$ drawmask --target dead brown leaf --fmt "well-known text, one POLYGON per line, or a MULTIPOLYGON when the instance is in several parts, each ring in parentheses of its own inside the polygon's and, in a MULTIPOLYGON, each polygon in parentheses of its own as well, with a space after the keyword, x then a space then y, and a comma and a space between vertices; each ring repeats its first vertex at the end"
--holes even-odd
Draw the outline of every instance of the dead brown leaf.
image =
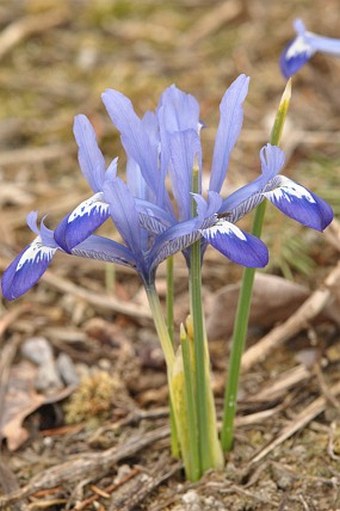
POLYGON ((8 450, 13 451, 19 448, 28 438, 29 434, 23 423, 26 418, 44 404, 51 404, 67 397, 73 389, 70 386, 47 397, 42 394, 36 392, 34 385, 38 372, 38 368, 34 365, 26 361, 22 361, 11 368, 10 373, 7 392, 5 396, 3 408, 0 418, 0 433, 1 437, 7 440, 8 450))

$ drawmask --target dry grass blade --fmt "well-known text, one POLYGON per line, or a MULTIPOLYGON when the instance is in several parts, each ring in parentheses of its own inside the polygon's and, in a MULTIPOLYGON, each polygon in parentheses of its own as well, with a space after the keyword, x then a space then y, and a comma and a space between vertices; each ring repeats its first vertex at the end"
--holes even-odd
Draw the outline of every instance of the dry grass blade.
POLYGON ((299 332, 305 327, 308 322, 319 314, 330 300, 332 296, 332 289, 340 280, 340 262, 331 272, 330 272, 323 285, 312 294, 295 313, 291 315, 287 321, 272 330, 257 343, 246 351, 242 359, 242 370, 249 370, 255 363, 259 362, 269 355, 273 350, 299 332))
POLYGON ((169 427, 162 427, 157 430, 142 434, 137 434, 122 445, 114 447, 98 453, 85 453, 78 457, 67 462, 52 467, 33 477, 29 483, 21 489, 6 496, 0 497, 0 509, 5 509, 8 505, 25 498, 41 490, 65 484, 73 483, 81 479, 96 480, 105 475, 115 464, 128 457, 135 454, 142 449, 159 440, 163 439, 169 435, 169 427))
MULTIPOLYGON (((255 463, 261 460, 283 442, 305 426, 316 417, 324 411, 327 403, 327 398, 322 396, 315 400, 300 413, 284 428, 279 436, 267 446, 258 453, 251 461, 251 463, 255 463)), ((340 393, 340 381, 329 389, 329 392, 334 396, 340 393)))

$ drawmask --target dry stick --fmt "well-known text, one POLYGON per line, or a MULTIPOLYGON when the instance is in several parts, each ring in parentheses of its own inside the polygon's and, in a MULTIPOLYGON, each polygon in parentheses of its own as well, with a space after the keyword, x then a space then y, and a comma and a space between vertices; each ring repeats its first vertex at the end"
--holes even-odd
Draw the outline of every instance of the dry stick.
POLYGON ((60 485, 73 483, 81 479, 85 479, 96 480, 102 477, 116 464, 122 460, 135 454, 142 449, 157 441, 169 436, 169 428, 166 426, 147 433, 135 435, 122 445, 116 446, 99 453, 85 453, 76 458, 45 470, 41 473, 32 478, 28 484, 19 490, 5 496, 0 497, 0 509, 4 509, 10 504, 27 497, 38 491, 48 488, 52 488, 60 485))
POLYGON ((31 310, 31 305, 29 304, 22 304, 13 307, 8 311, 6 311, 0 319, 0 344, 1 346, 1 341, 3 336, 5 332, 11 325, 13 323, 23 314, 31 310))
MULTIPOLYGON (((112 484, 104 489, 104 493, 105 493, 109 496, 105 498, 109 498, 110 494, 115 491, 121 486, 127 483, 131 479, 137 475, 141 473, 139 468, 133 468, 130 473, 117 483, 112 484)), ((99 497, 98 492, 94 495, 92 495, 85 500, 76 504, 73 511, 81 511, 97 500, 99 497)), ((91 489, 93 490, 93 486, 91 489)), ((101 496, 103 496, 103 492, 102 494, 101 496)))
POLYGON ((119 509, 119 511, 132 511, 141 505, 147 496, 159 486, 167 480, 179 470, 183 466, 182 462, 178 462, 170 468, 166 467, 157 471, 157 475, 153 474, 149 475, 144 472, 138 475, 134 480, 128 496, 123 500, 120 498, 117 499, 114 493, 112 494, 111 501, 108 511, 113 511, 119 509))
POLYGON ((334 218, 332 222, 329 226, 324 232, 326 238, 331 245, 339 251, 340 251, 340 222, 335 219, 334 218))
POLYGON ((150 311, 142 306, 129 302, 124 302, 112 296, 107 295, 104 293, 96 293, 74 284, 68 280, 55 275, 51 272, 47 271, 44 275, 42 280, 51 286, 65 293, 68 293, 77 297, 94 306, 102 309, 111 310, 115 312, 130 316, 137 320, 151 320, 151 315, 150 311))
POLYGON ((302 364, 300 364, 280 374, 276 377, 274 382, 271 382, 269 386, 268 385, 261 391, 260 391, 249 399, 248 400, 252 402, 260 402, 274 400, 279 398, 286 393, 289 388, 294 386, 298 384, 307 379, 312 377, 312 373, 302 364))
POLYGON ((207 39, 208 36, 218 31, 222 26, 227 24, 240 15, 242 11, 242 7, 238 1, 232 0, 228 2, 223 2, 215 7, 210 8, 205 15, 201 16, 189 31, 186 32, 182 39, 186 46, 192 46, 199 42, 199 41, 207 39))
POLYGON ((258 412, 243 416, 237 416, 235 419, 235 423, 237 427, 246 426, 252 425, 257 423, 260 424, 265 420, 272 417, 276 414, 282 410, 282 405, 278 405, 278 406, 258 412))
POLYGON ((68 11, 59 9, 52 11, 46 13, 23 17, 7 26, 2 32, 0 36, 0 60, 15 46, 25 39, 34 34, 47 31, 54 27, 63 23, 70 17, 68 11))
MULTIPOLYGON (((0 368, 0 418, 3 414, 4 405, 11 368, 21 341, 21 337, 13 337, 10 342, 6 343, 1 353, 0 368)), ((19 485, 16 476, 11 470, 5 457, 3 460, 3 455, 0 451, 0 488, 5 492, 18 491, 19 485)), ((13 505, 13 511, 18 511, 19 507, 13 505)), ((24 511, 24 508, 20 506, 21 511, 24 511)), ((21 310, 25 308, 21 306, 21 310)), ((18 311, 19 307, 15 310, 18 311)))
POLYGON ((50 145, 42 147, 32 148, 34 147, 12 150, 8 150, 0 152, 0 166, 15 165, 25 163, 32 164, 47 161, 61 158, 61 157, 75 152, 75 148, 73 144, 60 144, 56 145, 50 145))
MULTIPOLYGON (((261 460, 274 449, 299 430, 306 426, 311 421, 325 410, 328 401, 326 397, 322 396, 314 401, 300 413, 284 428, 279 436, 252 459, 250 463, 255 463, 261 460)), ((334 396, 340 393, 340 381, 329 389, 329 392, 334 396)))
POLYGON ((242 370, 248 370, 256 363, 263 360, 273 350, 299 332, 307 325, 309 321, 318 315, 324 308, 332 297, 332 288, 340 279, 340 262, 336 267, 330 272, 323 285, 312 294, 286 322, 275 328, 265 336, 258 342, 244 353, 241 366, 242 370))

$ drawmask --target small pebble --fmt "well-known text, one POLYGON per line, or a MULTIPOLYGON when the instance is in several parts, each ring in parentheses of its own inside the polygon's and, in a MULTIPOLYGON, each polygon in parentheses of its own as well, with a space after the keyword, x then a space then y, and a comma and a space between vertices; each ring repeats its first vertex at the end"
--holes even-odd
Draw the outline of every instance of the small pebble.
POLYGON ((56 361, 56 366, 61 377, 66 385, 77 385, 79 382, 79 377, 74 363, 72 359, 68 354, 64 353, 60 353, 56 361))

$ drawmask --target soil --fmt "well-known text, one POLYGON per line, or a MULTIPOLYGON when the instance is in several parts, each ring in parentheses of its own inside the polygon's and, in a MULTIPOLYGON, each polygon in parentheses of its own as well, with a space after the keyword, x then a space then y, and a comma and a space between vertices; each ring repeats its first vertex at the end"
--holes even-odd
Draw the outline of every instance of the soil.
MULTIPOLYGON (((246 346, 262 346, 261 339, 294 316, 296 328, 242 373, 234 447, 226 457, 225 471, 208 473, 197 483, 185 481, 182 464, 171 455, 168 424, 167 389, 164 362, 139 278, 129 270, 60 254, 39 284, 17 302, 1 302, 0 425, 2 441, 0 457, 0 510, 127 510, 174 511, 225 510, 340 511, 339 280, 337 265, 340 243, 339 227, 325 235, 308 231, 268 208, 264 237, 272 256, 266 272, 302 285, 304 294, 288 314, 277 308, 271 322, 269 304, 263 303, 259 314, 266 322, 253 319, 246 346), (298 312, 306 296, 310 298, 307 314, 298 312)), ((0 216, 0 268, 4 270, 10 261, 32 238, 24 220, 31 209, 48 215, 47 224, 52 226, 90 193, 78 168, 72 132, 73 115, 87 113, 95 127, 101 147, 109 160, 118 155, 122 173, 125 160, 120 141, 100 102, 100 93, 110 86, 131 97, 138 113, 154 108, 163 89, 172 83, 193 94, 200 102, 207 176, 218 118, 218 104, 227 86, 241 71, 252 76, 242 134, 232 156, 225 193, 255 177, 259 170, 258 150, 268 141, 272 120, 285 84, 278 68, 278 56, 293 34, 292 21, 300 16, 311 30, 332 37, 340 37, 338 4, 337 0, 293 1, 231 0, 227 2, 198 0, 169 1, 106 1, 6 0, 0 4, 0 216)), ((339 191, 340 59, 318 54, 294 78, 290 112, 282 144, 287 156, 286 173, 331 202, 337 216, 340 211, 339 191)), ((209 250, 204 262, 204 295, 208 312, 220 290, 239 281, 242 270, 209 250)), ((230 333, 215 335, 210 321, 210 346, 217 410, 221 417, 230 333)), ((181 256, 175 258, 176 329, 188 312, 185 262, 181 256)), ((157 285, 163 300, 165 293, 165 267, 159 268, 157 285)))

